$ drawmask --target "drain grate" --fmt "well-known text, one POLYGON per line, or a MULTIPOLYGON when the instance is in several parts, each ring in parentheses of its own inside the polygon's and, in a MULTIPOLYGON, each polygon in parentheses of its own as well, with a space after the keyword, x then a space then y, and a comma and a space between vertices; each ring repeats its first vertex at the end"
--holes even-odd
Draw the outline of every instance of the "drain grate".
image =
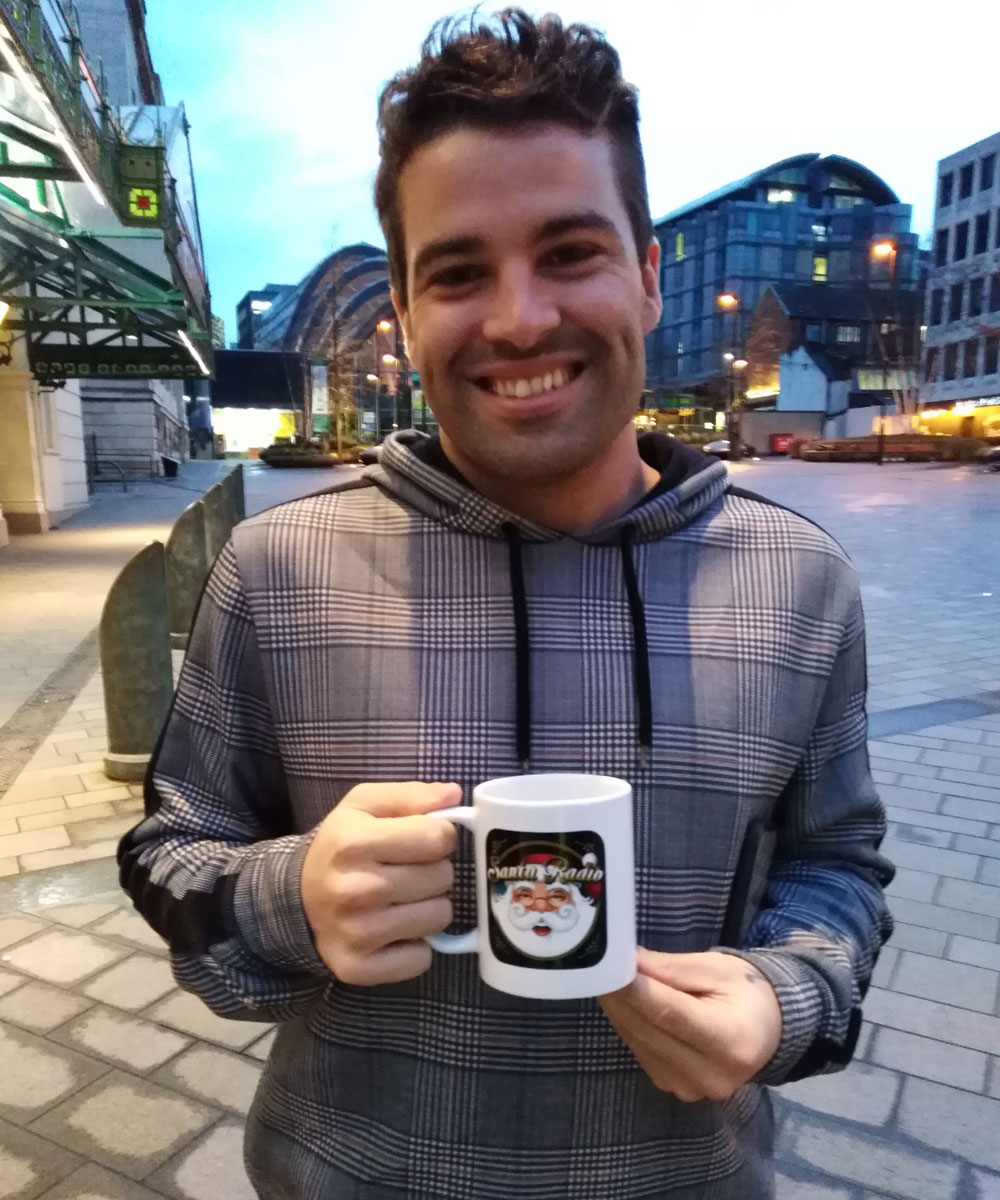
POLYGON ((0 798, 6 792, 63 716, 99 665, 98 631, 96 627, 83 638, 66 659, 14 713, 0 728, 0 798))

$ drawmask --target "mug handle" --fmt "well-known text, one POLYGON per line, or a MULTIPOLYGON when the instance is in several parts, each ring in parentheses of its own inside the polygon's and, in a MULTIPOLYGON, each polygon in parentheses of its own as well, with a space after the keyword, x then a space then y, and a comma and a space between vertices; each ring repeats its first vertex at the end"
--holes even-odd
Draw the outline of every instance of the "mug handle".
MULTIPOLYGON (((450 934, 440 933, 428 936, 425 940, 438 952, 448 954, 474 953, 478 951, 479 935, 477 927, 460 934, 450 934)), ((476 811, 474 807, 461 805, 439 810, 433 810, 426 815, 451 821, 470 830, 474 829, 476 811)))

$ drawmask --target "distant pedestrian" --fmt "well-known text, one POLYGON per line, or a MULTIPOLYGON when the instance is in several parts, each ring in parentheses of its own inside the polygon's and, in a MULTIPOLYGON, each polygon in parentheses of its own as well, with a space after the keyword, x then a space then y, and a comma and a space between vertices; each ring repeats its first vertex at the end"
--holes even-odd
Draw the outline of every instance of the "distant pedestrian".
MULTIPOLYGON (((381 164, 375 188, 399 319, 441 438, 405 431, 388 438, 378 465, 345 487, 277 507, 238 526, 211 573, 169 720, 147 781, 147 817, 120 845, 121 880, 149 921, 169 941, 176 978, 223 1016, 281 1022, 246 1128, 249 1177, 265 1200, 766 1200, 773 1195, 771 1085, 845 1065, 854 1053, 865 990, 890 923, 882 892, 893 871, 878 851, 885 823, 866 760, 864 626, 856 575, 837 544, 804 518, 729 487, 725 465, 658 433, 637 438, 633 420, 644 382, 644 339, 660 319, 659 252, 648 209, 635 91, 622 80, 617 53, 593 30, 512 11, 436 29, 417 66, 389 82, 380 100, 381 164), (527 771, 599 773, 628 779, 634 792, 640 972, 632 985, 597 1000, 524 1000, 484 986, 472 957, 435 955, 423 938, 474 917, 469 846, 429 811, 456 803, 482 780, 527 771)), ((593 920, 593 887, 523 873, 494 903, 525 950, 558 936, 574 948, 593 920)))

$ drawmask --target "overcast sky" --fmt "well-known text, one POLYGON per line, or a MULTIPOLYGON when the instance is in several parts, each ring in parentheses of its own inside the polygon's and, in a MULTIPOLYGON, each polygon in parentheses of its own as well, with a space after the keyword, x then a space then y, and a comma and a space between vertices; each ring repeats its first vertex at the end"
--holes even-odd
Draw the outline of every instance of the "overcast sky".
MULTIPOLYGON (((786 0, 582 0, 558 10, 565 20, 583 20, 601 27, 621 54, 626 77, 640 89, 643 140, 654 217, 781 158, 804 152, 836 153, 856 159, 880 174, 914 210, 914 230, 924 234, 931 227, 936 160, 1000 130, 996 56, 1000 40, 1000 4, 995 0, 956 0, 924 10, 912 0, 843 0, 824 6, 786 0)), ((374 126, 377 94, 386 79, 416 59, 421 40, 435 19, 451 11, 437 0, 283 0, 147 0, 149 42, 169 105, 183 101, 189 116, 204 240, 215 311, 226 322, 227 340, 235 340, 235 303, 245 292, 269 282, 295 283, 331 250, 358 239, 383 245, 370 198, 378 151, 374 126)))

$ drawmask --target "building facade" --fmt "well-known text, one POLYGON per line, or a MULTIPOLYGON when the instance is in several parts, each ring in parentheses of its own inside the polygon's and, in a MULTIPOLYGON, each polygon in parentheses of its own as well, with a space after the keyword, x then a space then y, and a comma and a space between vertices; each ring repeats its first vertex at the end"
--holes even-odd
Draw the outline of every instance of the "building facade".
POLYGON ((1000 132, 941 160, 938 165, 932 260, 926 292, 925 321, 927 327, 924 357, 923 418, 942 432, 1000 438, 1000 132))
POLYGON ((164 458, 186 455, 185 382, 203 379, 211 372, 211 318, 184 110, 166 107, 149 58, 142 0, 48 0, 42 5, 0 0, 0 544, 10 532, 44 532, 88 501, 87 466, 97 458, 115 461, 119 451, 132 471, 142 459, 145 474, 162 470, 164 458))
POLYGON ((236 308, 237 324, 237 341, 235 349, 250 350, 257 348, 258 331, 267 313, 282 296, 294 290, 294 285, 281 285, 268 283, 263 289, 247 292, 239 301, 236 308))
POLYGON ((911 232, 911 211, 884 181, 860 164, 844 157, 804 154, 783 160, 679 209, 654 223, 661 250, 661 285, 663 312, 660 324, 647 338, 647 385, 663 404, 675 397, 716 406, 723 402, 728 385, 724 354, 742 354, 752 314, 768 284, 782 281, 917 291, 919 271, 917 236, 911 232))

